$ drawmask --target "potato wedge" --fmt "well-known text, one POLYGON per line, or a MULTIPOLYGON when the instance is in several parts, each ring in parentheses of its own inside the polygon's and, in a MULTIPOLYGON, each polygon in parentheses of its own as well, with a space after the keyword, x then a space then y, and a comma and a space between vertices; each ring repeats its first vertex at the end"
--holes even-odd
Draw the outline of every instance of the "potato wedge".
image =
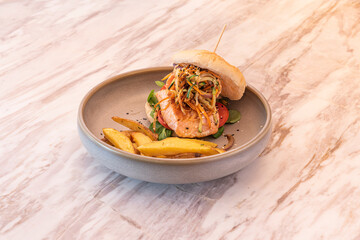
POLYGON ((212 142, 202 140, 196 139, 182 138, 185 140, 187 140, 195 142, 202 144, 204 144, 208 146, 215 147, 217 147, 217 144, 212 142))
POLYGON ((175 137, 171 137, 160 141, 155 141, 139 146, 138 149, 142 154, 149 156, 157 156, 162 155, 166 156, 175 155, 183 153, 197 153, 207 155, 212 155, 220 153, 218 150, 210 146, 194 141, 190 141, 186 139, 183 139, 175 137))
POLYGON ((101 139, 102 141, 112 146, 114 146, 109 140, 104 137, 104 138, 101 139))
POLYGON ((133 153, 135 154, 135 150, 131 141, 130 138, 127 137, 125 133, 120 132, 112 128, 104 128, 103 131, 105 138, 111 142, 115 147, 128 152, 133 153))
POLYGON ((154 141, 158 139, 158 135, 157 134, 152 132, 150 129, 139 123, 135 121, 118 117, 115 116, 111 118, 116 122, 134 131, 138 131, 143 133, 149 137, 150 139, 154 141))
POLYGON ((196 158, 204 156, 205 156, 207 155, 203 155, 198 153, 179 153, 181 154, 173 155, 167 155, 169 156, 161 155, 155 157, 160 158, 168 158, 172 159, 187 158, 196 158))
POLYGON ((133 131, 119 131, 124 134, 128 137, 130 138, 131 137, 131 133, 135 132, 133 131))
POLYGON ((135 154, 140 154, 139 150, 137 149, 138 145, 136 143, 132 142, 132 144, 134 148, 135 154))
POLYGON ((152 140, 146 135, 140 132, 133 132, 132 134, 131 132, 131 137, 132 141, 136 143, 138 147, 139 146, 140 146, 144 144, 152 142, 152 140))
POLYGON ((167 158, 172 158, 176 159, 181 158, 196 158, 204 156, 206 156, 198 153, 179 153, 181 154, 167 156, 167 158))
POLYGON ((222 153, 226 152, 226 150, 218 148, 213 148, 217 151, 219 152, 217 153, 222 153))

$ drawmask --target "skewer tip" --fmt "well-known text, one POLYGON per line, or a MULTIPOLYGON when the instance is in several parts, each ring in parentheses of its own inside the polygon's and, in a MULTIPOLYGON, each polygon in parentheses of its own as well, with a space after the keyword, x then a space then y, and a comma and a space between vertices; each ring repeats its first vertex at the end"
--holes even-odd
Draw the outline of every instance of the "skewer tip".
POLYGON ((219 43, 226 28, 227 24, 225 24, 223 28, 219 38, 215 47, 214 51, 213 52, 215 53, 219 44, 219 43))

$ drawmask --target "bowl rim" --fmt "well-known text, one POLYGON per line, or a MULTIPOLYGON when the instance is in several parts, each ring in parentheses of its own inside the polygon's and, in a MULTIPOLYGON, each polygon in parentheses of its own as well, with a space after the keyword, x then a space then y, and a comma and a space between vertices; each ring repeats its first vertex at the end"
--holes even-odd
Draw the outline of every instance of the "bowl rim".
POLYGON ((254 145, 265 137, 267 133, 271 128, 272 117, 270 105, 262 94, 256 89, 247 83, 246 89, 252 92, 259 98, 265 109, 266 115, 266 120, 262 129, 250 140, 234 149, 228 151, 224 153, 208 156, 197 158, 182 158, 176 159, 152 157, 132 154, 107 144, 93 134, 86 126, 83 115, 85 107, 90 98, 99 90, 110 83, 120 80, 123 78, 147 72, 161 71, 165 71, 167 70, 172 71, 173 67, 163 66, 159 67, 153 67, 140 69, 122 73, 107 79, 96 85, 86 93, 81 102, 78 109, 77 121, 78 127, 92 142, 105 150, 121 157, 138 161, 150 163, 172 165, 181 165, 196 164, 215 161, 220 159, 227 158, 239 153, 243 152, 254 145))

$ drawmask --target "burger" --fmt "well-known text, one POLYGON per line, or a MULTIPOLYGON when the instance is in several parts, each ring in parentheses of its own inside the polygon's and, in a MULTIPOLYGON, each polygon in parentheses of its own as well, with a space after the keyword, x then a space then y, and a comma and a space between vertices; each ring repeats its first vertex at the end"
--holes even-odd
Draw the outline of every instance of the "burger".
MULTIPOLYGON (((205 50, 184 50, 173 55, 174 70, 163 78, 164 84, 160 91, 150 93, 145 107, 148 119, 155 123, 158 121, 166 129, 174 131, 177 136, 189 138, 199 138, 211 135, 216 134, 221 126, 225 124, 226 120, 223 113, 227 111, 225 106, 217 101, 220 98, 225 97, 231 100, 239 100, 243 95, 245 90, 246 84, 244 77, 238 68, 228 63, 221 57, 213 52, 205 50)), ((151 125, 155 130, 155 124, 151 125)))

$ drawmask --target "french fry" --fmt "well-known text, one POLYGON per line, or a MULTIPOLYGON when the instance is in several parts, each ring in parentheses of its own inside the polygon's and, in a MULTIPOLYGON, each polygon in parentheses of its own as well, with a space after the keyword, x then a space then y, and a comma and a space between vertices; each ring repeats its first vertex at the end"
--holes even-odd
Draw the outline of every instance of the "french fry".
POLYGON ((222 153, 226 152, 226 150, 218 148, 213 148, 217 151, 219 152, 217 153, 222 153))
MULTIPOLYGON (((160 158, 171 158, 175 159, 182 158, 195 158, 207 156, 199 153, 178 153, 180 154, 172 155, 167 155, 169 156, 161 155, 155 157, 160 158)), ((145 154, 144 156, 146 156, 145 154)))
POLYGON ((131 141, 129 137, 127 137, 125 133, 120 132, 112 128, 104 128, 103 131, 105 138, 112 143, 115 147, 128 152, 133 153, 135 154, 135 150, 131 141))
POLYGON ((102 141, 112 146, 114 146, 109 140, 104 137, 104 138, 101 139, 102 141))
POLYGON ((135 154, 140 154, 139 150, 137 149, 138 145, 136 143, 132 142, 132 144, 134 148, 135 154))
POLYGON ((181 154, 167 156, 167 158, 172 158, 176 159, 183 158, 195 158, 203 156, 206 156, 198 153, 179 153, 181 154))
POLYGON ((179 154, 166 156, 164 155, 155 156, 158 158, 168 158, 172 159, 189 158, 195 158, 204 156, 206 156, 198 153, 181 153, 179 154))
POLYGON ((142 154, 149 156, 160 156, 162 155, 167 156, 171 156, 184 153, 196 153, 206 155, 212 155, 220 153, 216 148, 194 141, 190 141, 187 139, 183 139, 175 137, 171 137, 160 141, 155 141, 139 146, 138 149, 142 154))
POLYGON ((124 134, 129 138, 131 138, 131 134, 135 131, 119 131, 124 134))
POLYGON ((148 136, 151 140, 155 141, 158 139, 158 135, 157 134, 152 132, 150 129, 139 123, 135 121, 114 116, 114 117, 111 118, 116 122, 134 131, 141 132, 148 136))
POLYGON ((184 140, 188 140, 194 142, 206 145, 211 147, 215 147, 213 148, 217 147, 217 144, 212 142, 201 140, 197 139, 193 139, 183 138, 184 140))
POLYGON ((118 131, 112 128, 103 128, 104 137, 103 141, 122 150, 132 153, 147 156, 153 156, 161 158, 192 158, 218 154, 225 152, 225 150, 217 148, 217 144, 207 141, 196 139, 169 137, 161 141, 157 141, 158 135, 150 130, 150 129, 135 121, 114 116, 112 119, 118 123, 130 129, 126 131, 118 131))
POLYGON ((136 143, 138 147, 139 146, 140 146, 144 144, 152 142, 152 140, 146 135, 140 132, 133 132, 132 134, 131 132, 131 137, 132 141, 136 143))

